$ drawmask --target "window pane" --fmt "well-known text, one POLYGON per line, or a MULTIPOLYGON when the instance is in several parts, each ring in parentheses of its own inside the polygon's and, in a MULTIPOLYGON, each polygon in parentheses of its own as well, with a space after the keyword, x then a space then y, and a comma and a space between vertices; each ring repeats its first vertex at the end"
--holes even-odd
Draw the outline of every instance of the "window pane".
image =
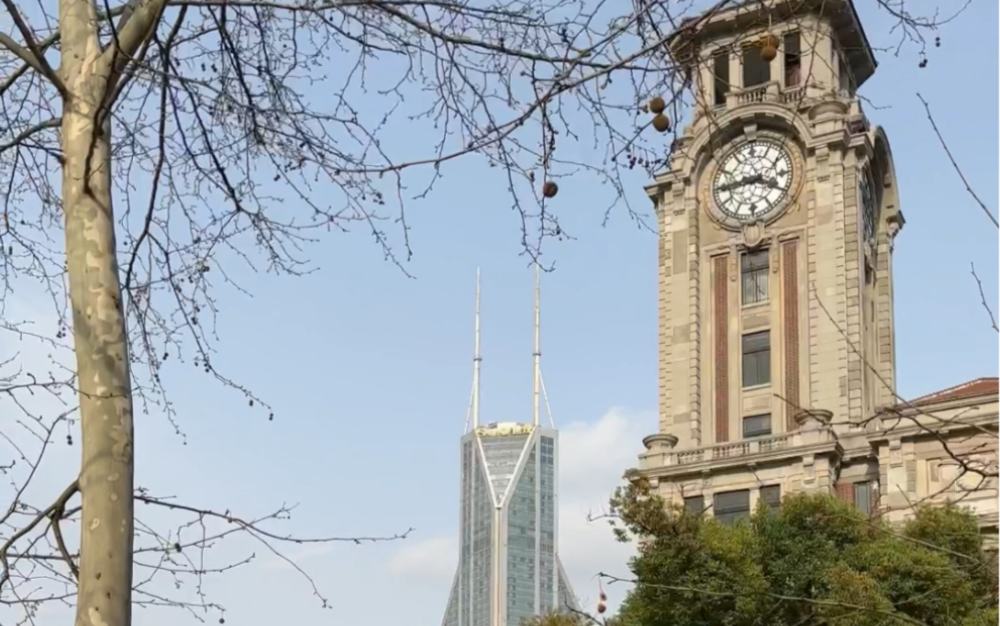
POLYGON ((718 513, 713 517, 718 521, 724 525, 729 526, 733 525, 741 519, 748 519, 750 515, 749 511, 737 511, 739 512, 734 512, 719 514, 718 513))
POLYGON ((704 496, 700 495, 696 496, 684 497, 684 507, 691 512, 699 515, 704 512, 704 496))
POLYGON ((742 378, 743 386, 747 387, 766 384, 770 383, 770 354, 769 331, 756 332, 742 336, 742 378))
POLYGON ((870 515, 871 511, 870 490, 870 485, 866 482, 854 483, 854 504, 860 511, 866 515, 870 515))
POLYGON ((726 101, 726 95, 729 91, 730 78, 729 77, 729 53, 721 53, 714 56, 713 70, 714 78, 714 101, 715 105, 724 105, 726 101))
POLYGON ((770 350, 769 350, 756 353, 758 376, 757 385, 769 384, 771 381, 770 377, 771 369, 770 350))
POLYGON ((743 419, 743 437, 747 438, 771 435, 771 414, 762 414, 760 415, 748 416, 743 419))
POLYGON ((736 491, 719 493, 714 495, 714 500, 713 504, 714 512, 714 517, 723 524, 730 525, 743 518, 749 517, 749 490, 736 491))
POLYGON ((784 44, 783 44, 786 63, 790 57, 796 60, 800 57, 800 35, 797 31, 792 33, 789 33, 784 36, 784 44))
POLYGON ((801 82, 801 62, 800 39, 799 32, 786 34, 783 41, 784 57, 784 61, 785 87, 797 87, 801 82))
POLYGON ((769 264, 769 253, 765 250, 748 253, 744 253, 741 257, 741 266, 743 271, 749 271, 759 269, 767 269, 769 264))
POLYGON ((757 378, 756 361, 752 357, 753 356, 743 355, 742 372, 742 386, 745 388, 755 386, 757 378))
POLYGON ((742 274, 741 286, 742 292, 742 304, 747 305, 766 302, 768 298, 768 269, 764 269, 748 271, 742 274))
POLYGON ((770 64, 761 58, 760 49, 755 46, 748 46, 743 49, 743 87, 746 88, 763 84, 770 81, 770 64))
POLYGON ((744 353, 748 353, 757 352, 770 349, 769 335, 769 331, 761 331, 744 335, 742 339, 744 353))
POLYGON ((759 495, 760 499, 770 508, 777 508, 780 504, 781 494, 780 485, 761 486, 759 495))
POLYGON ((737 491, 722 492, 714 495, 714 508, 716 513, 723 513, 737 511, 749 510, 749 490, 739 490, 737 491))
POLYGON ((742 359, 743 371, 743 387, 751 387, 770 383, 770 353, 767 351, 744 354, 742 359))

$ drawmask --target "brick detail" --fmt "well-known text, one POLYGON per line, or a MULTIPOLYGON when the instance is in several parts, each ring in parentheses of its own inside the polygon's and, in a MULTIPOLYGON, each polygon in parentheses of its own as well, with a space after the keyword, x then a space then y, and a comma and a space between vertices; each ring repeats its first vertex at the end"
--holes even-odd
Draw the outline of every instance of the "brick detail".
POLYGON ((838 499, 852 504, 854 500, 853 491, 853 484, 848 482, 838 482, 835 486, 835 494, 838 499))
POLYGON ((729 385, 728 374, 729 368, 728 323, 729 319, 728 302, 728 257, 720 256, 713 259, 713 322, 714 340, 715 418, 715 442, 725 442, 729 440, 729 385))
POLYGON ((789 432, 798 427, 794 418, 796 412, 800 407, 799 326, 799 303, 797 255, 797 241, 790 241, 782 245, 782 267, 783 324, 784 366, 786 431, 789 432))

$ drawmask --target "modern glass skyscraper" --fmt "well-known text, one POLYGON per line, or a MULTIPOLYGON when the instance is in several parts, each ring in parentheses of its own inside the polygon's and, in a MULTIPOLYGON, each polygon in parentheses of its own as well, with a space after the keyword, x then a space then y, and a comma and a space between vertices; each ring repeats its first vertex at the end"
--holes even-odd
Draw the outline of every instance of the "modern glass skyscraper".
POLYGON ((542 427, 539 423, 539 395, 544 393, 540 372, 538 283, 536 272, 534 378, 534 413, 532 423, 505 422, 479 425, 479 289, 477 285, 475 370, 470 411, 471 428, 461 439, 460 549, 459 562, 446 609, 443 626, 518 626, 523 619, 560 609, 578 608, 558 555, 558 489, 557 484, 558 434, 554 427, 542 427))

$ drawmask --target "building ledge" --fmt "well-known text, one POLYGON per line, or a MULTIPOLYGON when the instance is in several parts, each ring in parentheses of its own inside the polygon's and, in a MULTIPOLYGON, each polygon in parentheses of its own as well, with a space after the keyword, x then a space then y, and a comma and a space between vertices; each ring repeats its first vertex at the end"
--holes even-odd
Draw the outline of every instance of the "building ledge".
POLYGON ((944 419, 931 415, 902 415, 887 413, 870 423, 875 429, 866 433, 866 437, 870 443, 875 444, 892 439, 907 439, 925 435, 938 437, 955 431, 974 430, 985 432, 996 431, 998 422, 998 413, 992 413, 963 417, 953 417, 949 419, 944 419))
POLYGON ((653 444, 648 451, 639 457, 639 470, 644 476, 661 478, 708 472, 721 472, 750 465, 783 462, 811 455, 843 454, 835 433, 828 429, 820 429, 795 432, 761 438, 731 442, 696 448, 677 450, 671 449, 670 438, 662 441, 668 445, 654 445, 661 442, 661 438, 647 437, 647 445, 653 444))

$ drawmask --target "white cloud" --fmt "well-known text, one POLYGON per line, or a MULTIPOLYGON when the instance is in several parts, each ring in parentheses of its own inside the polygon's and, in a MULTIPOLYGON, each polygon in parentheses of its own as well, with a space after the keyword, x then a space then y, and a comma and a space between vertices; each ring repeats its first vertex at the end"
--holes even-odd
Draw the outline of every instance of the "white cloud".
MULTIPOLYGON (((607 503, 612 491, 620 484, 625 469, 636 466, 642 438, 650 432, 656 422, 651 415, 612 409, 594 423, 577 422, 560 429, 560 555, 575 591, 585 609, 593 608, 598 591, 597 574, 601 572, 620 575, 627 574, 627 562, 633 551, 632 546, 620 543, 615 540, 607 521, 589 519, 607 511, 607 503)), ((627 590, 620 586, 607 589, 610 607, 613 611, 627 590)))
MULTIPOLYGON (((600 572, 622 575, 627 574, 627 562, 633 547, 616 542, 606 519, 591 521, 591 517, 606 512, 610 493, 620 484, 623 471, 635 465, 641 448, 641 439, 654 428, 655 420, 648 414, 612 409, 595 422, 576 422, 560 429, 560 477, 559 538, 561 559, 577 595, 585 609, 591 609, 596 601, 598 586, 596 575, 600 572)), ((401 579, 442 587, 450 586, 457 563, 457 539, 453 536, 440 536, 420 542, 407 543, 393 556, 388 565, 390 573, 401 579)), ((610 607, 613 611, 628 589, 619 586, 606 589, 610 607)))

